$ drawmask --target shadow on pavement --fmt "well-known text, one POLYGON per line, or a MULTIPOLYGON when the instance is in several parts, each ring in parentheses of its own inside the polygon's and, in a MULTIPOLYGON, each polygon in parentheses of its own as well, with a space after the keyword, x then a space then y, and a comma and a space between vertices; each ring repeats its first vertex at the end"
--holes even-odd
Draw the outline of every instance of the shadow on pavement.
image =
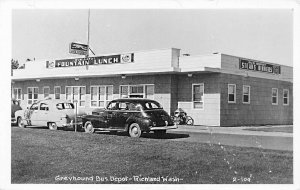
MULTIPOLYGON (((191 136, 188 134, 172 133, 166 133, 165 135, 159 136, 157 134, 151 133, 143 133, 141 136, 141 138, 158 139, 174 139, 187 138, 191 136)), ((115 133, 104 131, 96 131, 97 134, 110 135, 122 136, 126 136, 130 137, 129 136, 127 132, 113 132, 115 133)))

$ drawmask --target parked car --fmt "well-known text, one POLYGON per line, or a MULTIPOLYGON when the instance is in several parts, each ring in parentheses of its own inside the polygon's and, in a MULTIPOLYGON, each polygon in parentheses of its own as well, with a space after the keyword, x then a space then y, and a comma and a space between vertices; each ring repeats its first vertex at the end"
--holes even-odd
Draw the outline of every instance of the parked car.
POLYGON ((162 135, 166 134, 166 130, 173 129, 177 128, 177 125, 175 125, 168 113, 164 111, 160 104, 156 101, 147 99, 133 99, 126 98, 122 99, 117 99, 110 102, 105 109, 101 109, 101 108, 93 110, 92 115, 86 115, 82 117, 82 120, 85 132, 92 133, 96 130, 113 131, 124 131, 128 132, 131 137, 140 137, 143 132, 147 132, 154 131, 155 134, 162 135))
POLYGON ((20 105, 20 102, 18 100, 14 99, 12 99, 11 102, 11 122, 12 124, 16 124, 17 122, 17 120, 15 116, 15 112, 19 110, 23 110, 22 109, 20 105))
MULTIPOLYGON (((17 118, 17 122, 18 126, 22 128, 28 126, 47 126, 50 130, 55 130, 59 127, 63 127, 65 128, 70 127, 74 128, 75 124, 75 107, 73 103, 68 101, 60 100, 54 100, 48 99, 46 100, 42 100, 32 104, 30 107, 25 110, 20 110, 15 113, 15 117, 17 118)), ((80 110, 78 110, 76 121, 79 126, 82 124, 81 120, 81 116, 85 113, 80 110)))

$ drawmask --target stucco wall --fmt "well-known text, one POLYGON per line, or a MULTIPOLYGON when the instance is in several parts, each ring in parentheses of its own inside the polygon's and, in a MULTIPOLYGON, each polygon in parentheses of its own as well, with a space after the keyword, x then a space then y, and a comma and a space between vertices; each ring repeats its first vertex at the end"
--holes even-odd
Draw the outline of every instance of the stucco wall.
POLYGON ((188 77, 187 74, 183 75, 178 75, 178 108, 181 108, 188 113, 187 114, 191 116, 194 120, 195 125, 199 125, 218 126, 220 125, 220 90, 218 81, 219 79, 219 74, 215 73, 204 73, 202 74, 195 74, 194 73, 192 77, 188 77), (204 105, 203 109, 194 109, 192 99, 192 85, 200 83, 204 83, 204 105))

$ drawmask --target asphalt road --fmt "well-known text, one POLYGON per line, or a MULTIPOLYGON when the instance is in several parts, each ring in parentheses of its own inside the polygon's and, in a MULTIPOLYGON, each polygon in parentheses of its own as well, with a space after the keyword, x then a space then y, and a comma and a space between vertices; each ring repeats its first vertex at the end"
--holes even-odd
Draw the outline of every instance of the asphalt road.
POLYGON ((212 134, 206 133, 184 132, 177 132, 172 131, 168 132, 166 139, 167 138, 174 140, 179 141, 198 142, 225 145, 237 146, 246 147, 252 147, 265 149, 284 150, 293 151, 293 138, 289 137, 284 137, 262 136, 246 135, 224 134, 212 134))

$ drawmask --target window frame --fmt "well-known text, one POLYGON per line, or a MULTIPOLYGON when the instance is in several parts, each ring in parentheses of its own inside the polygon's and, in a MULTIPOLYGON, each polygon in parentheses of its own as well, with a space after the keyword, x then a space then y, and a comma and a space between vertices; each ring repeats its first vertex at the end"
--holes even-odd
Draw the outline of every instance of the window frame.
POLYGON ((48 86, 44 86, 43 89, 43 98, 48 98, 46 97, 45 96, 45 89, 49 88, 47 89, 49 89, 48 97, 50 97, 50 87, 48 86))
POLYGON ((32 104, 38 101, 39 97, 39 87, 27 87, 27 106, 29 105, 33 105, 32 104), (32 89, 32 98, 30 99, 29 100, 29 89, 32 89), (34 90, 35 89, 37 89, 37 99, 34 99, 34 93, 35 95, 34 90), (32 103, 30 104, 29 103, 30 100, 33 100, 32 101, 32 103))
POLYGON ((106 108, 109 102, 113 100, 113 85, 91 85, 90 88, 90 108, 106 108), (100 95, 99 90, 100 87, 104 87, 105 91, 104 92, 104 99, 102 100, 99 99, 100 95), (92 100, 92 88, 96 88, 96 100, 92 100), (111 93, 112 98, 110 99, 108 98, 109 96, 107 88, 110 87, 112 88, 112 95, 111 93), (97 106, 93 106, 92 103, 92 101, 97 103, 97 106), (100 102, 104 102, 104 107, 100 106, 100 102))
POLYGON ((154 100, 155 98, 155 85, 153 84, 135 84, 131 85, 120 85, 119 88, 119 97, 122 98, 133 98, 129 96, 134 95, 138 95, 136 96, 141 95, 143 99, 144 98, 145 98, 154 100), (137 86, 142 86, 143 88, 143 92, 141 93, 131 93, 131 87, 135 87, 137 86), (153 94, 147 94, 147 87, 149 86, 153 86, 153 94), (127 87, 127 95, 123 94, 122 93, 121 89, 123 88, 121 87, 127 87), (122 97, 122 95, 126 96, 127 97, 122 97), (152 96, 153 98, 148 97, 148 96, 152 96))
POLYGON ((244 104, 250 104, 251 100, 250 98, 251 94, 251 89, 250 85, 243 85, 243 93, 242 97, 243 101, 242 99, 243 103, 244 104), (244 100, 244 96, 246 95, 244 91, 244 87, 248 87, 249 88, 248 101, 249 102, 245 102, 244 100))
POLYGON ((228 84, 227 88, 227 92, 228 94, 227 95, 228 103, 233 104, 237 103, 236 102, 236 84, 228 84), (229 92, 229 86, 234 86, 234 101, 230 101, 229 98, 230 93, 229 92))
POLYGON ((193 83, 192 86, 192 109, 200 110, 204 110, 204 102, 205 92, 205 88, 204 83, 193 83), (199 85, 201 89, 201 86, 203 86, 203 97, 202 101, 195 101, 194 100, 194 86, 196 86, 199 85), (202 102, 202 107, 200 108, 195 108, 195 102, 197 103, 201 103, 202 102))
POLYGON ((61 94, 61 86, 54 86, 54 99, 58 99, 56 98, 56 94, 59 94, 59 96, 58 100, 60 100, 62 92, 61 94), (59 89, 59 93, 56 93, 56 89, 59 89))
POLYGON ((13 98, 18 101, 21 101, 23 99, 22 96, 22 88, 13 88, 13 98), (16 96, 15 98, 15 92, 14 94, 15 90, 17 91, 16 96), (19 95, 19 91, 20 89, 20 93, 19 95), (19 97, 20 95, 20 99, 19 97))
POLYGON ((77 101, 77 106, 79 107, 85 107, 86 105, 86 86, 65 86, 65 100, 69 100, 70 101, 74 104, 74 100, 78 100, 77 101), (80 97, 81 97, 80 90, 81 88, 85 88, 84 97, 84 98, 82 101, 80 97), (71 88, 71 95, 70 93, 71 99, 67 99, 67 88, 71 88), (78 96, 76 97, 78 98, 74 99, 74 88, 78 88, 78 94, 75 94, 78 96), (84 102, 84 104, 85 105, 81 106, 81 104, 79 103, 84 102))
POLYGON ((278 88, 272 88, 271 95, 271 99, 272 105, 278 105, 278 96, 279 92, 278 94, 278 88), (273 93, 273 89, 276 89, 276 103, 273 103, 273 96, 274 98, 273 93))
POLYGON ((283 104, 284 106, 288 106, 289 104, 289 89, 283 89, 283 104), (286 90, 287 94, 287 97, 284 97, 284 93, 286 90), (286 98, 287 100, 287 104, 284 103, 284 99, 286 98))

